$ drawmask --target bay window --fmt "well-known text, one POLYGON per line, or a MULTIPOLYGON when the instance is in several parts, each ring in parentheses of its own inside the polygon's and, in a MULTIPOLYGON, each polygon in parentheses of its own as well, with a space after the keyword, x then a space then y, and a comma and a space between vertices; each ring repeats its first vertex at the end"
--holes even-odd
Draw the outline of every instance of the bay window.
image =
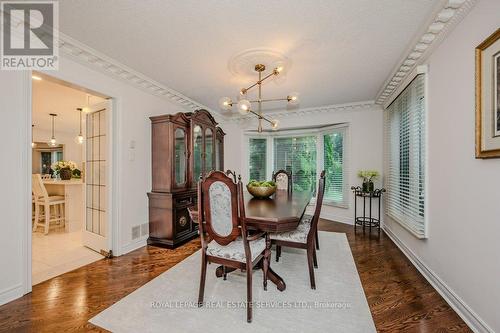
POLYGON ((248 137, 248 172, 249 180, 260 180, 271 179, 273 171, 284 170, 292 172, 293 191, 315 191, 319 175, 323 169, 326 173, 326 184, 324 202, 326 204, 347 208, 348 202, 348 192, 346 159, 347 125, 343 124, 321 129, 286 131, 275 133, 265 133, 248 137))

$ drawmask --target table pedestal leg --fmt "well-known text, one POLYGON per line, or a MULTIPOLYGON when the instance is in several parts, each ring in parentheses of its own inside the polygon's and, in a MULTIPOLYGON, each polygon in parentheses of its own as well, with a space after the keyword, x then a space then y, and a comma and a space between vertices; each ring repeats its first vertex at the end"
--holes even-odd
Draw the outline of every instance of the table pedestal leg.
POLYGON ((278 290, 280 291, 284 291, 286 289, 286 285, 284 281, 277 273, 273 271, 271 267, 269 267, 268 270, 267 275, 268 279, 276 285, 278 290))

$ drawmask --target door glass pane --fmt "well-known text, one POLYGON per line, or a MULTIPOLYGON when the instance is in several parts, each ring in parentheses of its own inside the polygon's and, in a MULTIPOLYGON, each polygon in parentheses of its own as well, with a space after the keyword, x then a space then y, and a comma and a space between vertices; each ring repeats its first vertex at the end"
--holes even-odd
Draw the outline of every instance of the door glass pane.
POLYGON ((106 228, 106 179, 105 175, 106 163, 106 146, 107 142, 105 120, 106 122, 105 109, 86 115, 87 132, 88 136, 86 140, 86 172, 85 176, 86 184, 86 221, 85 225, 86 231, 105 236, 106 228))
POLYGON ((178 127, 175 131, 175 159, 174 163, 175 181, 176 185, 183 185, 186 181, 186 144, 185 131, 178 127))
POLYGON ((205 132, 205 174, 207 174, 211 171, 213 170, 213 140, 213 133, 212 129, 208 128, 207 128, 205 132))
POLYGON ((201 155, 202 151, 202 130, 200 126, 196 125, 193 130, 193 151, 194 157, 193 155, 194 160, 193 177, 193 182, 196 183, 198 182, 200 175, 202 171, 202 159, 201 155))

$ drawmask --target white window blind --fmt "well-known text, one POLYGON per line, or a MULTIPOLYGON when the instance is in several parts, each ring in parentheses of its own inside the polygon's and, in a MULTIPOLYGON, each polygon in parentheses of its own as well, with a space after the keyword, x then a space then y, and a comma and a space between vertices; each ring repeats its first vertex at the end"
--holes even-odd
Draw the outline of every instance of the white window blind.
POLYGON ((425 81, 424 74, 419 74, 388 107, 385 112, 386 162, 387 214, 398 222, 417 237, 426 238, 425 211, 425 177, 426 153, 425 130, 425 81))
POLYGON ((266 155, 267 138, 249 138, 249 179, 252 180, 262 181, 266 180, 266 155))
POLYGON ((323 147, 324 169, 326 174, 325 191, 324 198, 325 202, 333 203, 346 208, 348 202, 348 198, 346 182, 347 176, 347 169, 345 166, 345 152, 346 128, 338 128, 340 129, 335 129, 323 135, 323 147))
POLYGON ((274 171, 283 170, 292 171, 293 191, 313 190, 315 188, 317 168, 316 159, 316 149, 317 136, 295 136, 291 137, 284 137, 274 138, 274 171))

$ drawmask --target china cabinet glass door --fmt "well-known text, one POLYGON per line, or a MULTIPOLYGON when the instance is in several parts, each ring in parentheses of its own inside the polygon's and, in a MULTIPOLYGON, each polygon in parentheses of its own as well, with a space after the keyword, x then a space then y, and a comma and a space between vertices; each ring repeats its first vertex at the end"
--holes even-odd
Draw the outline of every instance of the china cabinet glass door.
POLYGON ((174 161, 175 183, 176 187, 182 187, 186 183, 187 173, 187 165, 186 142, 186 133, 184 129, 180 128, 176 128, 175 133, 175 157, 174 161))
POLYGON ((199 125, 195 125, 193 132, 193 184, 197 183, 202 172, 202 163, 203 143, 203 137, 202 129, 199 125))
POLYGON ((205 132, 205 161, 204 165, 205 169, 205 173, 204 174, 206 175, 211 171, 213 170, 213 163, 214 151, 213 153, 214 147, 213 141, 214 135, 213 131, 211 128, 207 128, 205 132))

